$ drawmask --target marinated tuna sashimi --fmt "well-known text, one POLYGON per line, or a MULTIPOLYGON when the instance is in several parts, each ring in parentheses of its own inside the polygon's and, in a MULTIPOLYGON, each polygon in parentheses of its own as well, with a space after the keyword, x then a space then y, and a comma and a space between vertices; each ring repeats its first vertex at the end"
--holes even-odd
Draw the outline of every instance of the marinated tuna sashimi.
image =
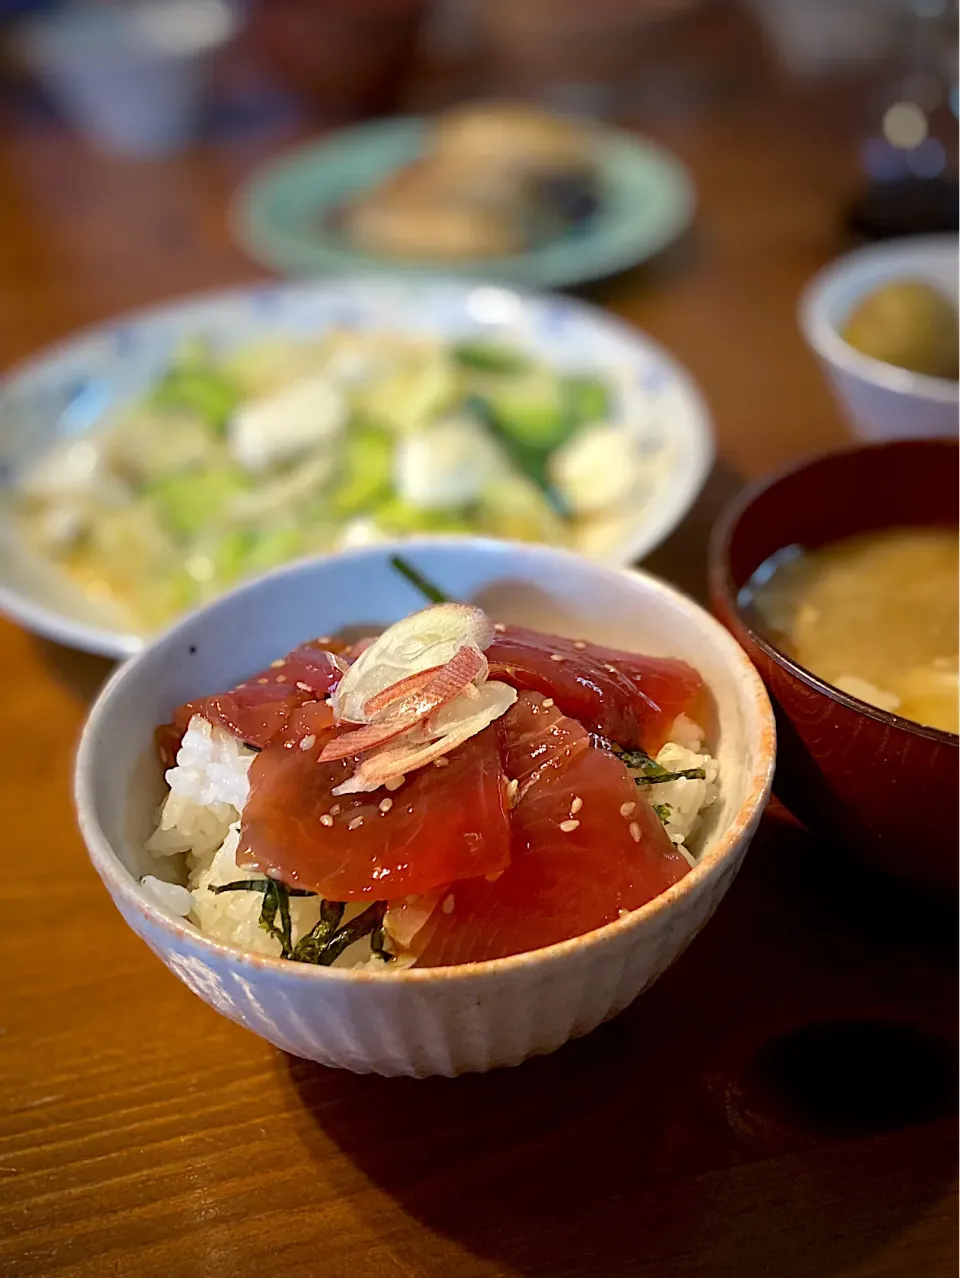
POLYGON ((586 726, 625 747, 655 753, 665 743, 671 725, 681 713, 697 717, 704 681, 692 667, 679 660, 641 656, 582 641, 544 634, 519 626, 501 626, 486 653, 492 676, 522 690, 536 691, 553 698, 564 713, 576 718, 586 726))
POLYGON ((640 908, 681 880, 695 860, 687 841, 716 792, 716 764, 698 745, 707 700, 700 674, 681 661, 648 657, 492 622, 474 606, 443 603, 425 610, 350 648, 324 639, 307 643, 230 689, 181 705, 156 736, 170 791, 147 849, 159 856, 185 853, 187 888, 166 885, 204 932, 260 951, 314 964, 369 962, 384 970, 466 963, 506 957, 582 935, 640 908))
POLYGON ((593 746, 585 729, 537 694, 524 693, 500 724, 506 768, 516 786, 516 804, 510 813, 511 859, 502 874, 452 883, 427 915, 421 901, 389 908, 385 924, 406 940, 405 950, 416 956, 417 966, 438 966, 505 957, 566 940, 616 920, 622 912, 637 909, 684 877, 690 866, 670 840, 652 807, 638 793, 637 785, 620 759, 593 746), (412 919, 423 923, 410 937, 412 919))
POLYGON ((506 789, 496 737, 488 732, 479 734, 443 759, 444 767, 432 765, 419 770, 395 789, 336 797, 333 792, 349 775, 356 760, 319 761, 325 737, 305 737, 298 746, 271 745, 256 757, 249 771, 250 793, 243 813, 238 864, 336 901, 381 900, 434 891, 440 885, 465 877, 495 873, 510 864, 510 837, 506 811, 506 789))
POLYGON ((296 732, 296 725, 291 722, 297 709, 313 702, 325 701, 341 680, 346 664, 341 655, 347 648, 330 640, 318 640, 306 643, 227 691, 191 701, 177 708, 173 716, 172 731, 165 736, 163 743, 168 750, 182 735, 193 714, 200 714, 210 722, 225 728, 249 745, 260 748, 282 738, 288 728, 296 732))

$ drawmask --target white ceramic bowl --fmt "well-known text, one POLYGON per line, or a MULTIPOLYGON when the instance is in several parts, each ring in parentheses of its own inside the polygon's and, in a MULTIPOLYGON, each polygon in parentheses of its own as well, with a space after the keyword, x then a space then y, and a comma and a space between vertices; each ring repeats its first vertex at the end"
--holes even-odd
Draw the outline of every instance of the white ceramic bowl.
POLYGON ((84 593, 60 568, 28 546, 13 510, 19 477, 56 439, 94 429, 106 413, 143 393, 160 376, 183 341, 201 336, 225 351, 259 338, 312 338, 332 326, 427 335, 453 340, 480 335, 510 340, 556 366, 603 371, 616 383, 620 419, 636 423, 637 448, 643 458, 656 458, 643 498, 576 545, 576 550, 614 566, 635 562, 659 544, 687 513, 706 479, 714 452, 709 415, 689 375, 649 338, 630 326, 575 299, 462 280, 359 276, 304 283, 264 283, 189 299, 119 318, 77 336, 16 367, 0 385, 0 608, 29 628, 70 646, 121 658, 140 650, 145 638, 117 608, 84 593))
POLYGON ((837 259, 814 277, 800 297, 799 320, 805 339, 815 352, 856 437, 872 441, 915 437, 954 436, 958 428, 958 382, 917 374, 862 354, 842 339, 839 330, 856 303, 867 293, 886 281, 907 278, 929 281, 957 306, 958 288, 958 242, 955 235, 935 235, 893 240, 863 248, 837 259))
POLYGON ((721 797, 711 811, 698 864, 684 879, 646 907, 592 933, 539 951, 473 965, 386 973, 318 968, 255 955, 206 938, 191 925, 165 912, 141 888, 138 877, 157 865, 140 847, 154 821, 161 783, 152 745, 153 728, 185 699, 232 684, 306 638, 349 625, 384 626, 422 605, 422 599, 389 565, 390 548, 372 548, 294 564, 238 589, 185 620, 116 672, 92 710, 79 747, 75 802, 91 858, 125 920, 187 985, 213 1007, 287 1051, 332 1066, 391 1075, 454 1075, 518 1063, 586 1033, 624 1008, 678 957, 713 912, 740 865, 769 794, 775 754, 773 714, 759 677, 731 636, 703 610, 668 586, 646 575, 597 566, 564 551, 473 539, 406 542, 403 553, 453 597, 479 602, 494 616, 652 653, 682 657, 700 669, 716 701, 721 797))

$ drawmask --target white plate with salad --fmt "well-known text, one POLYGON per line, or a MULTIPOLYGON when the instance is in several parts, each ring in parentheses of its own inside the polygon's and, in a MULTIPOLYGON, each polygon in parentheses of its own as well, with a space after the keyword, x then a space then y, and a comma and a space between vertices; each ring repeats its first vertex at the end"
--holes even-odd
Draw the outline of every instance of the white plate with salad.
POLYGON ((12 371, 0 387, 0 608, 32 630, 74 647, 122 658, 140 649, 145 637, 242 580, 297 557, 415 535, 463 533, 564 545, 600 562, 618 566, 640 560, 678 524, 698 494, 713 458, 708 410, 686 372, 644 334, 581 302, 473 281, 358 277, 300 284, 270 283, 197 297, 117 319, 43 353, 12 371))

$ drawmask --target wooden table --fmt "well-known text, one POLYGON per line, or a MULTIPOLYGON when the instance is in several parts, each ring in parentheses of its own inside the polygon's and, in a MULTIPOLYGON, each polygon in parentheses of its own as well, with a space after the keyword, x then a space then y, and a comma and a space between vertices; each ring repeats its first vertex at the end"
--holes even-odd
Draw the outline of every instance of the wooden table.
MULTIPOLYGON (((401 1275, 405 1278, 494 1275, 822 1278, 826 1275, 940 1276, 955 1272, 952 1041, 955 999, 951 929, 938 914, 851 874, 774 809, 717 919, 660 983, 614 1023, 551 1057, 497 1075, 421 1082, 349 1076, 285 1057, 198 1002, 125 928, 88 864, 69 803, 72 746, 106 663, 59 649, 0 623, 6 868, 0 959, 0 1273, 7 1275, 401 1275)), ((842 426, 793 321, 801 283, 840 247, 838 210, 850 191, 859 120, 776 80, 752 54, 747 80, 716 78, 671 111, 638 111, 636 123, 678 151, 695 173, 701 203, 696 233, 659 263, 590 289, 590 296, 646 328, 691 368, 716 414, 719 465, 693 517, 649 562, 697 593, 702 591, 704 534, 719 504, 741 480, 843 439, 842 426)), ((4 364, 77 327, 133 306, 259 275, 226 235, 225 198, 277 140, 230 139, 167 162, 138 166, 96 158, 50 125, 14 115, 0 143, 0 359, 4 364)), ((722 28, 728 52, 752 36, 722 28)))

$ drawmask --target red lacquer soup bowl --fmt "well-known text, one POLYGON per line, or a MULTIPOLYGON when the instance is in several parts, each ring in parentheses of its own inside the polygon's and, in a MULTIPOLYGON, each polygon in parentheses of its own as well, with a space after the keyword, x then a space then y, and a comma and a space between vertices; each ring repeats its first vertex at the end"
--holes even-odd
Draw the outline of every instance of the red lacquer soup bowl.
POLYGON ((751 657, 769 688, 777 719, 778 755, 774 792, 810 829, 874 867, 925 888, 939 891, 956 889, 958 853, 958 737, 874 707, 835 688, 789 658, 759 633, 737 598, 756 569, 778 550, 795 544, 812 549, 851 535, 893 527, 956 524, 958 519, 958 445, 950 440, 913 440, 854 449, 818 457, 747 491, 725 511, 713 532, 710 550, 710 589, 714 609, 751 657))

